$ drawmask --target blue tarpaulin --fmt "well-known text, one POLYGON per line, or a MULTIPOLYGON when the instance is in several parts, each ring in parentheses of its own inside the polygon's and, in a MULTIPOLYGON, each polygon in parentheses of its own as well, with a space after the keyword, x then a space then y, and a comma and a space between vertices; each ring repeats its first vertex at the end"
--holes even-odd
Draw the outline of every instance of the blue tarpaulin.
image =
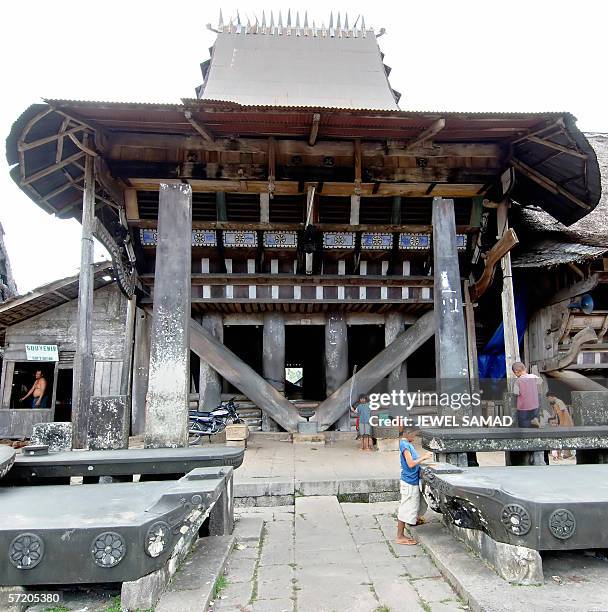
MULTIPOLYGON (((503 323, 501 323, 483 350, 478 356, 478 361, 479 375, 480 379, 502 379, 506 377, 506 366, 504 342, 504 328, 503 323)), ((520 346, 527 326, 527 296, 523 291, 519 292, 515 291, 515 311, 518 339, 520 346)))

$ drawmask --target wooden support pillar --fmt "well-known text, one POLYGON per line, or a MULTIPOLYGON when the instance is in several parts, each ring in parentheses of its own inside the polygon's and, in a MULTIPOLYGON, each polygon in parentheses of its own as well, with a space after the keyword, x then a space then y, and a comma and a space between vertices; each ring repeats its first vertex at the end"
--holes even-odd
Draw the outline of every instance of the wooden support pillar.
MULTIPOLYGON (((326 396, 330 396, 347 381, 349 377, 348 354, 348 331, 345 314, 336 312, 328 314, 325 327, 325 354, 326 376, 326 396)), ((350 412, 346 411, 336 422, 336 428, 340 431, 351 431, 350 412)), ((359 392, 355 388, 355 393, 359 392)))
MULTIPOLYGON (((428 312, 421 317, 404 332, 356 373, 356 394, 368 392, 431 337, 435 331, 435 318, 433 312, 428 312)), ((349 400, 351 383, 350 378, 317 407, 317 419, 320 432, 326 429, 349 411, 349 400)))
POLYGON ((227 214, 226 199, 226 194, 223 192, 216 192, 216 216, 218 222, 223 222, 228 220, 227 214))
MULTIPOLYGON (((503 277, 503 287, 501 295, 504 335, 505 355, 506 375, 508 381, 513 380, 512 363, 520 361, 519 343, 517 331, 514 292, 512 279, 511 256, 509 251, 501 258, 501 265, 503 277)), ((509 229, 508 222, 508 211, 509 205, 507 201, 502 201, 497 208, 497 217, 498 233, 497 238, 501 238, 509 229)))
POLYGON ((350 225, 359 225, 360 221, 360 195, 353 194, 351 196, 350 219, 350 225))
POLYGON ((149 382, 146 400, 145 435, 145 446, 155 448, 188 446, 188 420, 190 377, 189 341, 191 272, 192 190, 187 184, 161 184, 160 188, 154 293, 149 382))
MULTIPOLYGON (((283 313, 273 312, 263 314, 263 376, 269 384, 273 386, 278 392, 284 395, 285 389, 285 319, 283 313)), ((278 425, 264 410, 262 413, 262 431, 278 431, 278 425)))
POLYGON ((260 195, 260 223, 270 223, 270 196, 268 192, 261 192, 260 195))
POLYGON ((469 289, 469 282, 465 280, 463 289, 464 295, 465 317, 467 340, 467 349, 471 392, 479 390, 479 381, 478 358, 476 341, 475 317, 474 306, 471 300, 469 289))
MULTIPOLYGON (((385 346, 389 346, 396 338, 404 332, 405 328, 403 316, 400 312, 393 311, 388 313, 385 318, 385 346)), ((388 375, 387 392, 403 390, 407 392, 407 364, 405 360, 388 375)))
POLYGON ((132 408, 132 371, 133 365, 134 343, 136 308, 136 299, 133 297, 127 300, 127 307, 125 319, 125 335, 123 351, 123 358, 121 376, 120 395, 125 397, 124 406, 126 413, 124 416, 124 423, 130 423, 132 408))
POLYGON ((145 310, 137 309, 135 324, 135 333, 133 363, 132 386, 132 391, 131 430, 133 435, 143 435, 145 422, 145 403, 148 386, 150 353, 151 331, 151 316, 145 310))
POLYGON ((394 225, 401 225, 401 196, 394 196, 392 201, 391 222, 394 225))
MULTIPOLYGON (((199 410, 213 410, 221 403, 222 379, 218 372, 214 369, 201 357, 199 369, 199 410)), ((219 313, 208 313, 203 315, 201 325, 205 329, 220 342, 224 342, 223 323, 223 316, 219 313)))
POLYGON ((83 198, 80 269, 79 278, 78 307, 78 320, 76 350, 74 360, 72 398, 73 448, 86 448, 87 444, 90 403, 93 387, 94 361, 92 345, 92 333, 94 286, 94 241, 92 233, 95 215, 95 188, 94 157, 87 155, 85 161, 85 176, 83 198))
MULTIPOLYGON (((435 348, 436 372, 438 391, 442 393, 469 393, 469 373, 464 314, 456 238, 456 230, 453 199, 433 198, 432 220, 433 234, 434 311, 436 323, 435 348)), ((439 408, 439 413, 457 416, 470 412, 470 408, 456 411, 448 406, 439 408)))

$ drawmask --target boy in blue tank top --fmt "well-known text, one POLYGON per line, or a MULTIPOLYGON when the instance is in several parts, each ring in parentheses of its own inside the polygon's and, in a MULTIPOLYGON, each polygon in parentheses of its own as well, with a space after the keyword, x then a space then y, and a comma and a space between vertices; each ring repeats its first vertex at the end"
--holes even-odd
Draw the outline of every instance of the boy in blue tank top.
POLYGON ((404 534, 406 524, 411 527, 419 523, 421 516, 426 510, 426 504, 421 496, 419 485, 420 464, 432 458, 432 452, 427 452, 420 456, 412 443, 418 430, 412 429, 405 433, 399 444, 401 470, 400 487, 401 499, 398 514, 397 534, 396 543, 406 545, 413 545, 417 544, 416 540, 404 534))

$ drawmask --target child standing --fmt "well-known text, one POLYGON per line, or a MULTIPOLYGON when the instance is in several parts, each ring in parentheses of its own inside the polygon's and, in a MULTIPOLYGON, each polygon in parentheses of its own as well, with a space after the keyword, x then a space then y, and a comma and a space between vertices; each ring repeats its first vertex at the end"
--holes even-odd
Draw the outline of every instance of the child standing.
POLYGON ((371 424, 370 425, 371 411, 367 395, 361 394, 358 399, 355 409, 359 418, 359 434, 361 441, 361 445, 360 450, 367 451, 372 451, 371 424))
POLYGON ((426 452, 420 457, 412 443, 417 430, 413 429, 405 433, 405 439, 401 439, 399 443, 401 471, 400 487, 401 499, 398 511, 397 534, 397 544, 412 545, 418 544, 415 539, 405 536, 404 531, 406 524, 410 527, 415 526, 421 522, 421 516, 426 510, 426 504, 421 497, 419 482, 420 464, 432 458, 432 452, 426 452))

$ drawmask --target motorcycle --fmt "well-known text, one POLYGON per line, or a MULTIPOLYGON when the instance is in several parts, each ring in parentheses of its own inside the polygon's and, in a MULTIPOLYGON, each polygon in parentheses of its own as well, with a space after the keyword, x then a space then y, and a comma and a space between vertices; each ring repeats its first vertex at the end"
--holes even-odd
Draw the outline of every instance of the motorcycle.
POLYGON ((200 443, 202 436, 208 435, 209 436, 222 432, 230 422, 235 424, 244 422, 238 415, 237 408, 233 398, 225 402, 221 402, 217 408, 211 411, 207 411, 189 410, 189 444, 194 445, 200 443))

